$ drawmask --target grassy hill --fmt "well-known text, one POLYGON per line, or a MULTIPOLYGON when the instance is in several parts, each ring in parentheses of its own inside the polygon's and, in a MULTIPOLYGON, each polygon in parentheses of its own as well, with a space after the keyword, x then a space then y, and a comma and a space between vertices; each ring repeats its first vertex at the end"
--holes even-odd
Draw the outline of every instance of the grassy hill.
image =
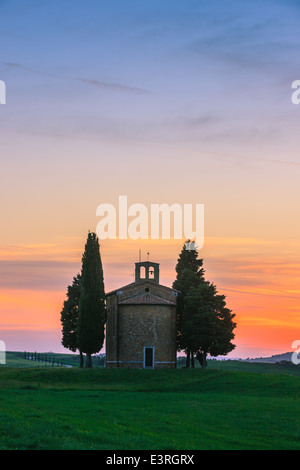
MULTIPOLYGON (((6 354, 6 365, 9 367, 26 367, 24 368, 33 367, 53 367, 66 366, 79 367, 80 359, 78 354, 58 353, 49 352, 39 353, 40 361, 33 360, 35 359, 34 353, 28 353, 32 359, 24 359, 24 353, 15 351, 7 351, 6 354)), ((104 363, 104 358, 93 356, 93 365, 102 367, 104 363)))
POLYGON ((237 361, 211 361, 207 370, 194 369, 160 370, 116 370, 101 368, 86 369, 58 367, 20 368, 0 366, 0 449, 64 449, 147 450, 230 449, 300 449, 299 411, 299 370, 276 369, 276 365, 244 363, 237 361), (256 367, 269 367, 267 371, 256 367))
POLYGON ((256 362, 267 362, 274 363, 282 361, 286 361, 290 362, 291 361, 293 352, 285 352, 287 353, 283 353, 274 355, 267 357, 260 357, 247 359, 247 361, 256 362))

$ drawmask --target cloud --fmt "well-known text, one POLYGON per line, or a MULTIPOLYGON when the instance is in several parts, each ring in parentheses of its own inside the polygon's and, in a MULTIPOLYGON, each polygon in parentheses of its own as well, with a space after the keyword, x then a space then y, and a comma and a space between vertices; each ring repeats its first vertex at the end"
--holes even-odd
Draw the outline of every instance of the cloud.
POLYGON ((90 79, 79 77, 69 77, 54 73, 30 68, 23 64, 19 63, 0 61, 0 65, 1 64, 10 69, 20 69, 34 74, 41 75, 56 79, 76 81, 102 89, 115 92, 127 93, 140 94, 148 94, 149 92, 145 89, 141 88, 118 83, 111 83, 98 80, 94 79, 90 79))
POLYGON ((222 287, 219 292, 223 291, 228 292, 233 292, 241 294, 264 296, 272 296, 277 298, 277 299, 281 298, 298 299, 299 299, 299 296, 296 296, 288 295, 284 292, 282 293, 278 291, 274 291, 266 289, 255 289, 243 290, 227 288, 222 287))
POLYGON ((218 66, 226 62, 231 66, 239 67, 245 73, 249 73, 249 68, 261 72, 276 68, 278 74, 286 71, 282 68, 278 68, 280 64, 291 65, 290 54, 295 57, 298 49, 297 40, 298 20, 296 15, 299 11, 299 6, 293 8, 291 5, 281 4, 273 0, 269 0, 262 6, 260 1, 247 2, 229 2, 225 5, 220 3, 217 15, 214 8, 207 9, 205 19, 210 28, 204 27, 194 37, 190 36, 186 44, 187 49, 212 61, 218 66), (232 8, 228 7, 228 3, 232 3, 232 8), (256 12, 261 11, 259 16, 256 12))
POLYGON ((28 261, 2 260, 0 263, 0 289, 29 290, 43 290, 52 291, 61 289, 66 290, 68 285, 72 283, 73 278, 80 270, 80 263, 72 262, 65 262, 44 260, 40 261, 28 261))
POLYGON ((95 86, 98 88, 106 89, 112 91, 123 92, 128 93, 126 92, 137 94, 146 94, 150 93, 146 90, 138 87, 134 87, 121 84, 113 83, 106 83, 98 80, 94 80, 79 78, 74 78, 74 80, 80 81, 80 82, 95 86))

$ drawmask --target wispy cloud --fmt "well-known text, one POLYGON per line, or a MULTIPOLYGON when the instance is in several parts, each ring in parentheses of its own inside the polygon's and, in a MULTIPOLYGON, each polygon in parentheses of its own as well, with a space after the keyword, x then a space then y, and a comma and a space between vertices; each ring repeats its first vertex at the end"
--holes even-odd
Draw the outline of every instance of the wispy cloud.
POLYGON ((147 94, 150 93, 146 90, 138 87, 134 87, 116 83, 108 83, 97 80, 93 80, 80 78, 75 78, 72 80, 76 80, 81 82, 84 83, 95 86, 98 88, 105 89, 113 91, 138 94, 147 94))
POLYGON ((39 291, 37 290, 48 291, 64 290, 71 283, 73 278, 80 270, 80 263, 70 262, 62 262, 45 260, 41 261, 9 261, 0 261, 0 289, 19 290, 21 289, 39 291))
POLYGON ((150 93, 147 90, 139 87, 131 86, 125 84, 108 82, 103 81, 96 79, 91 79, 80 77, 70 77, 46 71, 39 70, 31 68, 23 64, 19 63, 0 61, 0 64, 10 69, 20 69, 27 72, 35 74, 41 75, 52 78, 64 80, 69 80, 76 81, 105 90, 116 92, 127 93, 140 94, 140 95, 150 93))

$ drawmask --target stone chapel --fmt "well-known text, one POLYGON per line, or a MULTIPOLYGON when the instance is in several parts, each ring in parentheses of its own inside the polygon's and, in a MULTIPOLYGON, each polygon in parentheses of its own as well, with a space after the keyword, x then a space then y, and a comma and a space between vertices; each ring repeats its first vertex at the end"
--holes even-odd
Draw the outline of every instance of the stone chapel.
POLYGON ((176 307, 178 291, 159 284, 159 264, 149 261, 135 263, 135 281, 127 285, 106 294, 107 315, 106 332, 106 367, 113 368, 145 368, 149 369, 168 368, 176 368, 176 307))

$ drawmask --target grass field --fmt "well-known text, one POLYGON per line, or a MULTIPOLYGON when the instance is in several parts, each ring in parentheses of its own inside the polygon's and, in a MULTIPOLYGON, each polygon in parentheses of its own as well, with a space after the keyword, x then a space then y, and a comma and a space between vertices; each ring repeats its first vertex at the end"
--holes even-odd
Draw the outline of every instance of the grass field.
POLYGON ((262 364, 243 363, 238 361, 212 361, 207 370, 194 369, 160 370, 115 370, 99 368, 87 369, 56 367, 9 367, 9 360, 7 366, 0 366, 0 450, 13 449, 61 449, 150 450, 233 449, 300 449, 299 368, 262 364))
MULTIPOLYGON (((43 361, 28 360, 23 359, 24 353, 9 351, 6 354, 6 361, 8 367, 36 367, 52 367, 52 360, 54 357, 54 367, 61 366, 62 362, 66 366, 73 366, 78 367, 80 362, 79 355, 75 354, 66 354, 43 353, 40 354, 44 357, 47 354, 48 359, 47 362, 43 361)), ((94 365, 98 364, 100 360, 93 358, 94 365)), ((34 353, 31 354, 34 356, 34 353)))

